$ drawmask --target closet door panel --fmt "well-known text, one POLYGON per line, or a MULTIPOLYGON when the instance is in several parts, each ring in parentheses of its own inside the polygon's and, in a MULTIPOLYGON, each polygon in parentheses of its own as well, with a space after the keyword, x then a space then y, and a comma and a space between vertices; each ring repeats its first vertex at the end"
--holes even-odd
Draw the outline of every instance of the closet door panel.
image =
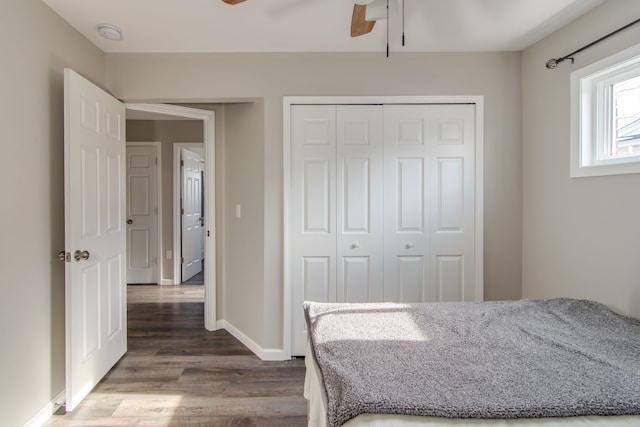
POLYGON ((433 221, 430 237, 432 250, 431 267, 431 282, 435 284, 435 301, 472 301, 483 297, 475 294, 475 152, 475 107, 471 105, 433 105, 431 109, 431 185, 430 192, 434 196, 430 208, 433 221))
POLYGON ((431 196, 429 182, 429 137, 430 133, 429 106, 419 105, 384 105, 384 300, 392 302, 418 302, 432 300, 428 284, 430 261, 429 234, 430 212, 429 207, 431 196))
POLYGON ((337 189, 336 193, 337 213, 337 301, 354 302, 364 302, 383 301, 383 251, 382 190, 383 174, 382 125, 382 107, 375 105, 339 105, 337 109, 337 147, 336 151, 337 173, 337 189))
POLYGON ((296 105, 291 108, 291 206, 290 210, 291 230, 290 264, 291 268, 293 306, 291 315, 293 334, 292 348, 293 354, 304 354, 306 339, 306 323, 303 315, 302 302, 306 300, 325 302, 335 302, 337 298, 336 287, 336 164, 335 153, 336 149, 335 106, 296 105))

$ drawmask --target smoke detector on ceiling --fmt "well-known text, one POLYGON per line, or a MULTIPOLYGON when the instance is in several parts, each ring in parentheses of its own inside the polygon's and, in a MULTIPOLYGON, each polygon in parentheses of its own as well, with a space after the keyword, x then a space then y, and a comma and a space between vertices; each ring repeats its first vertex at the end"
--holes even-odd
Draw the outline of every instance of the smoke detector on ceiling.
POLYGON ((121 40, 123 39, 121 30, 117 27, 113 25, 109 24, 100 24, 97 28, 100 35, 105 38, 111 40, 121 40))

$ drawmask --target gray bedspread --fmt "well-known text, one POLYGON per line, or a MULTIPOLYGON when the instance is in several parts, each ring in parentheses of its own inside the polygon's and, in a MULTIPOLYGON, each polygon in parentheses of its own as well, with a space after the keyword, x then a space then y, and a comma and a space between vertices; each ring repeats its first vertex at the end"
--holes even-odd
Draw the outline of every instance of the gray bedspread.
POLYGON ((521 418, 640 414, 640 320, 619 315, 592 301, 564 299, 500 302, 399 304, 330 304, 305 302, 304 309, 309 329, 314 356, 321 371, 328 399, 328 421, 330 426, 337 426, 362 413, 382 413, 464 418, 521 418))

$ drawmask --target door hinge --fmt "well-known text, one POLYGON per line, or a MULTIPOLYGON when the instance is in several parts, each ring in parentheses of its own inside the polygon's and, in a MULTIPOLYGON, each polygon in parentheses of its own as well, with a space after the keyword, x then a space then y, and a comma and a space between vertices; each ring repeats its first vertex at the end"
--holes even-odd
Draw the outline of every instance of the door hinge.
POLYGON ((181 215, 184 215, 184 208, 181 208, 181 215))
POLYGON ((181 257, 181 264, 184 264, 184 257, 181 257))
POLYGON ((180 162, 180 166, 183 167, 184 167, 184 160, 181 160, 180 162))

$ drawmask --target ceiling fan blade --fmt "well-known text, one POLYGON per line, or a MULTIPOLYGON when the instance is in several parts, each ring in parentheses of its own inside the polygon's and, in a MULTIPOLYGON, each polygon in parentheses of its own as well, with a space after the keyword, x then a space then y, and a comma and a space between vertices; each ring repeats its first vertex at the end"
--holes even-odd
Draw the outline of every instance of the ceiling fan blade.
POLYGON ((234 5, 246 1, 244 0, 224 0, 222 1, 230 5, 234 5))
POLYGON ((375 24, 375 21, 365 21, 366 5, 354 4, 351 27, 351 37, 355 37, 363 35, 371 32, 375 24))

